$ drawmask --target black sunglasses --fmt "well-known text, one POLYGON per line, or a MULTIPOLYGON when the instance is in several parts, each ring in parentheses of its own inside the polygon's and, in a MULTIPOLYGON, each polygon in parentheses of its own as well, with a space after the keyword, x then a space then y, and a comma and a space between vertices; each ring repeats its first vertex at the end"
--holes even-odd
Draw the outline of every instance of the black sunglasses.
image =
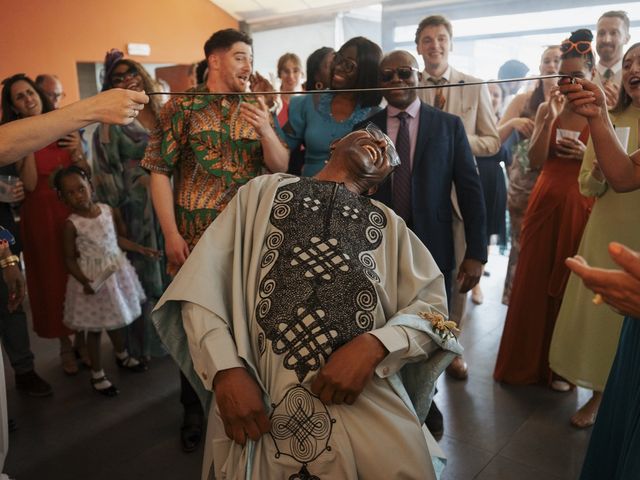
POLYGON ((381 77, 381 81, 388 82, 392 80, 396 73, 400 80, 408 80, 414 73, 419 71, 416 67, 403 66, 394 69, 390 68, 386 68, 380 71, 381 77))
POLYGON ((121 84, 126 80, 133 77, 138 75, 139 73, 137 69, 131 66, 129 69, 123 72, 114 74, 111 77, 111 83, 114 85, 121 84))

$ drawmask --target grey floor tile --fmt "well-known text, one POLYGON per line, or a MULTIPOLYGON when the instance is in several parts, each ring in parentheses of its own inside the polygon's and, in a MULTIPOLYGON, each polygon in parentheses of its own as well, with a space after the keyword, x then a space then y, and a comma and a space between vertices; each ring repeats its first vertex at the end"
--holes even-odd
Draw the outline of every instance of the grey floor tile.
POLYGON ((549 473, 514 461, 499 455, 492 460, 481 473, 474 478, 477 480, 568 480, 575 477, 564 477, 549 473))
POLYGON ((568 419, 578 406, 580 397, 576 394, 559 395, 554 392, 550 392, 558 398, 537 409, 523 425, 501 452, 503 456, 538 469, 548 474, 555 474, 568 478, 577 478, 581 468, 591 432, 590 429, 580 430, 571 426, 568 419))
POLYGON ((445 434, 439 443, 443 450, 447 456, 447 464, 441 480, 464 480, 473 478, 476 474, 484 469, 495 455, 491 452, 458 440, 445 434))

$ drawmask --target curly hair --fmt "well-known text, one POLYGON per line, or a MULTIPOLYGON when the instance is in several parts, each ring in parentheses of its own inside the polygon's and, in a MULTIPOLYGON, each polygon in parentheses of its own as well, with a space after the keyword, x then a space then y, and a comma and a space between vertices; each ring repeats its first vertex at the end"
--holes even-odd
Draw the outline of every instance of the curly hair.
POLYGON ((561 59, 576 58, 582 58, 587 68, 592 69, 595 64, 595 58, 591 48, 585 53, 580 52, 575 48, 570 48, 568 49, 564 46, 572 43, 583 42, 587 42, 591 43, 593 40, 593 33, 588 29, 579 29, 573 32, 572 32, 569 38, 561 43, 560 47, 562 52, 561 59))
POLYGON ((88 182, 91 186, 91 178, 88 172, 76 165, 71 165, 65 168, 59 168, 53 175, 51 180, 50 180, 52 188, 56 191, 59 197, 62 198, 63 197, 62 190, 62 183, 65 178, 72 175, 78 175, 88 182))

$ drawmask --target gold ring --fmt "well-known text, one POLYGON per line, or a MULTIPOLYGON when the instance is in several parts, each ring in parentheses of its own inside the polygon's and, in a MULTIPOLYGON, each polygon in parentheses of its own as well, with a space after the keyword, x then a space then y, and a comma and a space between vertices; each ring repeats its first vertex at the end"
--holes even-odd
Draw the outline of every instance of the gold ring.
POLYGON ((603 298, 601 294, 595 294, 593 298, 592 299, 592 303, 595 305, 600 305, 604 303, 604 302, 603 298))

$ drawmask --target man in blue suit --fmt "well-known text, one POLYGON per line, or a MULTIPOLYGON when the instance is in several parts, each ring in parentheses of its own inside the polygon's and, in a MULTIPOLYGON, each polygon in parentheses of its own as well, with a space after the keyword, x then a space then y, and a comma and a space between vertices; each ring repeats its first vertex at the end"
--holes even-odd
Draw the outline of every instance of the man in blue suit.
MULTIPOLYGON (((456 267, 452 226, 453 214, 451 191, 454 185, 465 230, 466 252, 456 280, 461 293, 467 292, 477 284, 482 274, 483 264, 487 262, 486 216, 480 179, 461 119, 420 102, 416 90, 392 90, 384 93, 389 106, 368 119, 388 134, 395 143, 402 163, 380 187, 374 197, 394 209, 428 248, 444 276, 449 302, 455 282, 452 277, 456 267)), ((420 84, 421 77, 415 57, 405 51, 394 51, 383 58, 380 67, 381 87, 412 87, 420 84)), ((436 437, 443 432, 442 417, 434 403, 427 419, 427 426, 436 437)))

